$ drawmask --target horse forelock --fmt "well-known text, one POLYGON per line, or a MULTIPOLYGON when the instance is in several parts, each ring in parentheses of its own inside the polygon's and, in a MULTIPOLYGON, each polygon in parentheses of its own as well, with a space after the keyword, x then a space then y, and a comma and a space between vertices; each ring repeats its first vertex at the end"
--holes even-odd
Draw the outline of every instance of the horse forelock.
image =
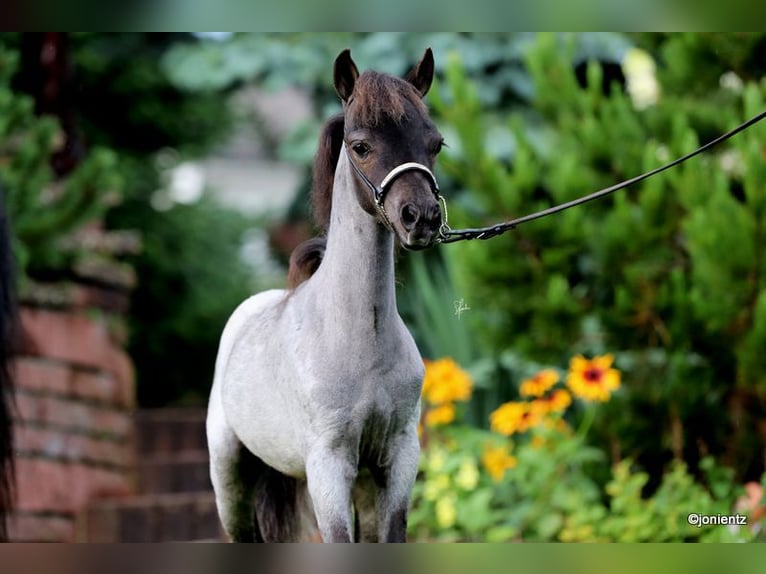
POLYGON ((349 105, 347 123, 359 127, 376 127, 387 121, 392 121, 399 124, 407 117, 409 103, 413 105, 418 113, 427 115, 427 109, 419 93, 412 84, 405 80, 386 74, 368 70, 363 73, 357 78, 352 97, 353 105, 349 105))

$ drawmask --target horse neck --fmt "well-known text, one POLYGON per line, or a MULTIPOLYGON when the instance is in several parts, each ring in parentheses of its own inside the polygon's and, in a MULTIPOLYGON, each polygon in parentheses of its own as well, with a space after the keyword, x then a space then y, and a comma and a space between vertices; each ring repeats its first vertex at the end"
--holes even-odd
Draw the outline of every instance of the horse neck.
MULTIPOLYGON (((390 316, 396 312, 394 275, 393 234, 378 222, 376 218, 364 211, 358 203, 356 186, 362 185, 352 172, 352 168, 343 149, 338 162, 333 187, 331 219, 327 237, 327 249, 321 265, 317 272, 317 279, 321 280, 322 299, 328 303, 328 312, 333 314, 342 313, 352 318, 358 318, 360 313, 375 317, 376 321, 390 316)), ((366 188, 362 188, 362 193, 370 193, 366 188)))

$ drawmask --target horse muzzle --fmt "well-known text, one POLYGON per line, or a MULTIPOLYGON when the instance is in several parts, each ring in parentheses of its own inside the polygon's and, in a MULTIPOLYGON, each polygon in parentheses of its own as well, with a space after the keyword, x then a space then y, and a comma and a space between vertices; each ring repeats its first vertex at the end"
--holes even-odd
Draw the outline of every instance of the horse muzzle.
POLYGON ((399 210, 399 223, 401 227, 399 238, 402 245, 408 250, 419 250, 427 248, 434 244, 438 236, 442 220, 440 204, 429 197, 427 201, 418 203, 412 202, 405 203, 399 210))

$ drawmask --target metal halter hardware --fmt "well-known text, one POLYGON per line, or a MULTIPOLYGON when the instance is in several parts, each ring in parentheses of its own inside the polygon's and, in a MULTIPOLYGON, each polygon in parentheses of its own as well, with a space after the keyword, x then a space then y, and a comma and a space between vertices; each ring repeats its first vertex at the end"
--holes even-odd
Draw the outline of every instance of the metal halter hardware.
POLYGON ((439 232, 439 238, 443 237, 443 233, 449 229, 447 225, 446 214, 446 202, 439 192, 439 186, 435 176, 431 170, 426 166, 416 162, 406 162, 399 165, 390 170, 386 176, 381 181, 380 186, 376 186, 362 171, 356 164, 348 150, 348 146, 344 142, 347 152, 347 156, 351 164, 355 171, 372 193, 376 208, 384 224, 389 230, 393 231, 393 227, 384 206, 384 200, 389 188, 396 179, 403 174, 410 171, 417 171, 425 174, 429 182, 432 191, 442 207, 441 211, 442 215, 442 223, 439 232))

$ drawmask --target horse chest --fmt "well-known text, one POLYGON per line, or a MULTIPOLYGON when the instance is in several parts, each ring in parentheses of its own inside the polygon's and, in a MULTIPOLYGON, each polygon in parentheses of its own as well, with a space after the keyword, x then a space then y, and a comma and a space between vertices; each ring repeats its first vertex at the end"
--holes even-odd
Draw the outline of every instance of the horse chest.
POLYGON ((417 362, 406 362, 380 363, 363 368, 359 365, 344 376, 329 380, 321 380, 312 385, 305 404, 311 422, 309 426, 315 437, 357 445, 360 458, 377 460, 385 456, 385 448, 394 436, 413 430, 419 415, 419 402, 422 386, 422 362, 418 358, 417 362))

